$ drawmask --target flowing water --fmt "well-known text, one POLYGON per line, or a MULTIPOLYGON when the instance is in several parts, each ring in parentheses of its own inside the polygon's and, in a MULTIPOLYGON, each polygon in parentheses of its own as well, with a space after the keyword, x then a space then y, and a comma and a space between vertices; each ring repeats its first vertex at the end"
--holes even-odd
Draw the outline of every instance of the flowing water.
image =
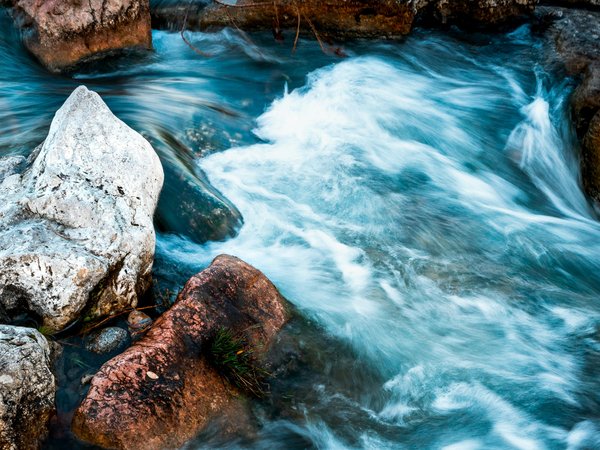
POLYGON ((289 331, 304 356, 299 368, 274 383, 272 399, 253 406, 258 426, 252 436, 231 439, 208 431, 185 448, 249 448, 600 449, 600 225, 581 192, 575 142, 568 115, 569 82, 547 71, 541 59, 544 48, 525 26, 507 35, 470 37, 419 30, 402 42, 355 42, 345 46, 346 59, 323 55, 315 42, 301 41, 297 55, 290 55, 291 42, 277 44, 266 35, 253 35, 251 41, 229 30, 213 34, 189 33, 189 39, 213 57, 203 58, 187 47, 178 34, 154 31, 155 52, 118 59, 67 77, 50 76, 25 53, 6 17, 0 17, 0 152, 27 153, 43 139, 53 114, 75 86, 82 83, 99 92, 117 116, 148 137, 166 131, 179 143, 172 152, 188 152, 212 184, 240 210, 245 220, 237 238, 200 245, 174 234, 159 233, 155 274, 162 287, 175 290, 220 253, 234 254, 264 271, 305 317, 289 331))

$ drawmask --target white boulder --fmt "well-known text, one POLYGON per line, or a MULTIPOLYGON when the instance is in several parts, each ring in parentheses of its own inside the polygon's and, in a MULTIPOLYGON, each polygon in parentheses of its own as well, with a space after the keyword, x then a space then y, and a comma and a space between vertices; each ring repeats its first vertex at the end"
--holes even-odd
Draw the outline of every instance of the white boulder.
POLYGON ((0 185, 0 303, 8 317, 27 313, 39 319, 49 332, 63 329, 83 313, 92 317, 107 315, 137 304, 138 297, 149 285, 155 246, 153 216, 163 181, 163 170, 158 157, 149 143, 139 134, 115 117, 98 95, 82 86, 75 90, 55 115, 45 142, 33 152, 30 166, 22 173, 5 176, 0 185))

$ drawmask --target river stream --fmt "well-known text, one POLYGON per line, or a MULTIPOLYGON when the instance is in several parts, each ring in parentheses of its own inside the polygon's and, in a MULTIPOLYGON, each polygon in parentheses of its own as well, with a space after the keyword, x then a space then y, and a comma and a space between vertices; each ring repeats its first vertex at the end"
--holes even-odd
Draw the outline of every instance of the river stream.
POLYGON ((55 111, 78 84, 98 92, 117 116, 147 137, 168 133, 178 143, 171 151, 189 154, 208 180, 241 211, 245 221, 236 238, 201 245, 167 231, 159 233, 154 274, 161 288, 174 292, 220 253, 234 254, 262 270, 299 310, 303 321, 292 330, 308 363, 273 385, 273 399, 254 405, 256 429, 252 436, 224 437, 209 430, 185 448, 555 449, 600 449, 600 225, 580 188, 576 140, 569 122, 568 101, 573 84, 543 66, 543 45, 526 26, 504 35, 470 35, 418 30, 403 41, 358 41, 344 45, 345 58, 323 54, 315 41, 301 39, 297 53, 291 54, 292 35, 281 44, 263 33, 246 37, 231 29, 212 34, 188 33, 189 41, 212 57, 201 57, 184 43, 178 33, 153 31, 155 53, 131 55, 86 68, 70 77, 50 75, 25 52, 4 11, 0 10, 0 154, 27 154, 43 140, 55 111))

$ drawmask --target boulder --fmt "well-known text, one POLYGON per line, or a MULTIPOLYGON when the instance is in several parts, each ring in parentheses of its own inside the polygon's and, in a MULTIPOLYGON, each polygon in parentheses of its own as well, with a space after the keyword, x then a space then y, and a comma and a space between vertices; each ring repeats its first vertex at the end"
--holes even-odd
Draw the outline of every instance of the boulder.
POLYGON ((91 318, 109 315, 135 306, 139 297, 149 286, 154 254, 155 237, 152 219, 163 180, 162 168, 158 157, 145 139, 114 116, 98 95, 82 87, 78 87, 54 116, 46 141, 32 154, 30 166, 23 172, 7 176, 0 185, 0 197, 4 200, 0 206, 0 304, 8 316, 16 316, 25 312, 40 321, 49 333, 61 330, 85 313, 91 318))
POLYGON ((41 440, 46 436, 48 422, 54 411, 55 380, 51 370, 51 352, 47 340, 36 330, 29 328, 0 325, 0 449, 32 449, 39 448, 41 440))
POLYGON ((600 12, 577 9, 544 6, 536 8, 536 20, 546 24, 543 30, 552 48, 552 54, 565 68, 568 74, 575 76, 582 74, 592 62, 600 60, 600 12))
POLYGON ((538 22, 543 24, 543 31, 553 50, 552 56, 565 70, 568 75, 578 78, 582 81, 574 91, 571 101, 571 107, 573 123, 581 144, 581 168, 583 185, 588 196, 596 202, 600 202, 600 140, 598 134, 600 114, 600 11, 582 10, 553 7, 540 7, 536 13, 538 22))
POLYGON ((51 71, 60 72, 86 60, 95 58, 107 52, 129 48, 141 48, 148 49, 152 48, 149 6, 148 0, 13 0, 13 16, 17 25, 21 29, 26 47, 51 71))
POLYGON ((210 420, 237 407, 240 391, 217 371, 217 367, 210 359, 210 343, 219 330, 226 329, 234 333, 243 333, 254 350, 258 359, 262 358, 288 317, 285 301, 274 286, 261 272, 235 257, 221 255, 205 270, 189 280, 171 308, 158 319, 143 338, 121 354, 104 364, 92 380, 89 392, 75 413, 72 426, 74 433, 81 439, 103 447, 123 449, 150 449, 177 448, 200 432, 210 420))
POLYGON ((572 112, 575 126, 578 136, 583 139, 593 118, 600 108, 600 57, 597 61, 588 65, 582 75, 582 82, 578 85, 573 94, 571 101, 572 112))
POLYGON ((271 2, 248 0, 229 1, 191 0, 154 0, 151 5, 153 22, 156 26, 178 29, 184 28, 199 30, 232 26, 247 30, 273 30, 276 37, 281 38, 280 30, 287 29, 312 34, 343 39, 361 37, 398 37, 409 33, 416 19, 429 23, 439 24, 454 23, 461 25, 499 25, 534 11, 537 0, 399 0, 378 0, 374 1, 360 0, 279 0, 271 2))
POLYGON ((600 202, 600 110, 597 110, 595 114, 591 120, 581 143, 582 149, 582 174, 586 191, 595 201, 600 202))

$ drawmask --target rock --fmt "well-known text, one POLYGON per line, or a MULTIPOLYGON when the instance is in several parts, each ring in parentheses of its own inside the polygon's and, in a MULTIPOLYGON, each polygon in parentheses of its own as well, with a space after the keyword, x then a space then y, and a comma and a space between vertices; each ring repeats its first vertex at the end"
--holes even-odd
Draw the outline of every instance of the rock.
POLYGON ((451 23, 469 27, 482 25, 491 26, 503 24, 521 16, 525 16, 533 13, 538 0, 434 0, 430 1, 422 1, 423 7, 421 13, 422 16, 426 16, 428 20, 436 23, 447 24, 451 23))
POLYGON ((398 37, 409 33, 416 19, 439 24, 454 23, 462 25, 498 25, 533 12, 537 0, 379 0, 375 1, 355 0, 306 0, 299 2, 292 0, 279 0, 275 2, 257 2, 253 0, 241 0, 233 2, 234 6, 225 6, 228 2, 199 0, 191 1, 155 0, 152 4, 152 16, 154 25, 178 30, 184 27, 199 30, 235 25, 244 30, 273 30, 276 37, 280 38, 280 30, 287 29, 295 31, 298 26, 305 33, 314 34, 314 30, 324 36, 346 39, 360 37, 398 37))
POLYGON ((85 386, 88 385, 93 378, 94 374, 86 374, 82 376, 80 382, 81 386, 85 386))
POLYGON ((589 64, 582 76, 583 80, 574 92, 571 100, 571 104, 575 126, 578 136, 583 139, 586 133, 592 119, 596 114, 600 108, 600 57, 596 62, 589 64))
POLYGON ((134 310, 129 314, 127 319, 129 332, 131 335, 132 339, 136 339, 140 337, 149 329, 152 324, 152 320, 149 316, 142 312, 137 310, 134 310))
POLYGON ((592 62, 600 60, 600 12, 556 7, 538 7, 536 11, 536 20, 545 24, 543 31, 551 46, 553 54, 566 69, 568 74, 576 76, 584 72, 592 62))
POLYGON ((109 353, 123 347, 127 341, 128 335, 127 331, 121 328, 115 327, 107 327, 107 328, 94 332, 89 335, 85 346, 88 351, 99 354, 109 353))
POLYGON ((318 0, 306 0, 299 2, 292 0, 278 0, 276 12, 272 2, 262 6, 248 7, 243 5, 258 3, 251 0, 239 0, 236 7, 229 7, 216 2, 211 2, 205 7, 205 1, 195 2, 188 12, 188 2, 162 2, 153 9, 154 23, 165 24, 181 28, 187 11, 188 20, 186 26, 190 29, 203 29, 227 27, 233 22, 243 30, 273 29, 276 16, 279 22, 279 28, 296 30, 300 15, 300 28, 307 33, 312 33, 312 25, 321 33, 341 38, 362 37, 400 36, 407 34, 410 30, 416 11, 411 2, 391 0, 379 0, 368 2, 361 0, 326 1, 318 0))
POLYGON ((587 130, 582 140, 582 172, 585 190, 595 201, 600 202, 600 110, 597 110, 590 122, 587 130))
POLYGON ((600 11, 576 10, 554 7, 540 7, 536 14, 539 23, 544 24, 543 31, 554 50, 554 56, 570 76, 581 77, 582 81, 574 91, 571 101, 573 123, 581 144, 581 168, 583 185, 588 196, 597 202, 600 202, 600 143, 598 125, 600 118, 600 11))
POLYGON ((32 449, 39 448, 40 442, 47 434, 47 424, 54 410, 55 380, 51 370, 51 351, 47 342, 43 335, 34 329, 4 325, 0 326, 0 449, 32 449))
POLYGON ((235 257, 223 255, 216 258, 208 268, 189 280, 173 306, 158 319, 143 338, 121 354, 104 364, 92 380, 89 392, 74 415, 72 431, 81 439, 99 446, 122 449, 150 449, 177 448, 200 432, 209 421, 222 413, 240 414, 236 411, 240 391, 219 374, 208 356, 211 341, 222 327, 237 333, 244 332, 259 358, 263 356, 288 317, 285 301, 274 286, 262 273, 235 257))
POLYGON ((595 9, 600 7, 600 0, 552 0, 552 4, 563 6, 578 8, 588 8, 595 9))
POLYGON ((208 180, 200 178, 191 171, 173 164, 165 167, 165 185, 160 198, 157 209, 157 226, 163 231, 184 236, 195 242, 200 244, 210 241, 221 241, 236 235, 243 222, 241 214, 233 204, 209 184, 208 180))
POLYGON ((575 91, 572 98, 571 106, 573 122, 581 145, 581 170, 583 186, 586 193, 598 206, 600 201, 600 59, 598 63, 590 66, 587 71, 583 83, 575 91))
POLYGON ((165 173, 165 183, 158 203, 155 221, 157 227, 160 231, 179 235, 201 244, 210 241, 221 241, 235 236, 243 223, 242 215, 235 206, 210 184, 206 176, 198 167, 196 163, 196 156, 190 147, 176 137, 168 129, 159 129, 158 133, 153 133, 148 139, 161 157, 165 173))
POLYGON ((163 180, 163 173, 159 159, 147 141, 115 117, 97 94, 79 86, 55 115, 45 142, 36 150, 31 166, 21 174, 9 175, 0 185, 0 265, 0 304, 8 315, 15 316, 25 311, 40 320, 49 332, 62 330, 84 313, 93 318, 112 314, 137 305, 138 298, 149 286, 155 246, 155 237, 152 219, 163 180))
POLYGON ((137 48, 152 49, 148 0, 19 0, 13 0, 13 16, 17 25, 22 31, 25 46, 50 70, 56 72, 68 69, 81 62, 98 57, 107 52, 129 48, 137 48))

